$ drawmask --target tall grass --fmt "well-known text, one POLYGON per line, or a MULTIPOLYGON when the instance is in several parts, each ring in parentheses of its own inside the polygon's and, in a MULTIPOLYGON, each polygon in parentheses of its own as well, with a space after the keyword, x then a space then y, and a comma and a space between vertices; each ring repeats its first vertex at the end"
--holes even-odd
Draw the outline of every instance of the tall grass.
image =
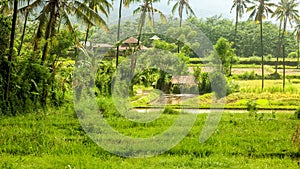
MULTIPOLYGON (((45 168, 266 168, 297 168, 297 160, 294 158, 297 153, 297 147, 292 146, 291 139, 292 135, 298 122, 292 114, 276 113, 276 119, 271 118, 271 114, 266 114, 263 119, 259 120, 250 117, 246 114, 237 114, 225 113, 213 135, 207 142, 200 144, 198 140, 200 132, 205 122, 206 114, 200 114, 189 134, 180 143, 164 154, 149 158, 135 159, 137 158, 124 158, 111 154, 95 144, 85 133, 82 128, 74 113, 71 109, 67 111, 63 110, 51 110, 44 114, 37 115, 31 114, 15 117, 5 117, 0 119, 1 126, 0 131, 0 168, 6 169, 11 168, 22 168, 26 169, 45 168)), ((178 115, 172 114, 162 114, 163 118, 146 125, 142 123, 139 124, 131 122, 121 118, 109 117, 107 119, 114 128, 124 134, 136 137, 148 137, 160 133, 169 127, 178 115)))

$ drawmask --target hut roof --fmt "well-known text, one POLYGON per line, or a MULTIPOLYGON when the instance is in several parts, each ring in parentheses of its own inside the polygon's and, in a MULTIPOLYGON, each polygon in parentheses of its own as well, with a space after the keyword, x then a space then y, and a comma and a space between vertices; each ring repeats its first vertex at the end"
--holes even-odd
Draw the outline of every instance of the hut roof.
MULTIPOLYGON (((134 47, 126 47, 120 46, 119 49, 119 51, 123 51, 131 49, 134 49, 134 47)), ((151 48, 144 47, 146 46, 141 45, 140 48, 140 50, 148 50, 151 48)), ((117 48, 114 49, 117 50, 117 48)))
POLYGON ((96 44, 92 47, 95 48, 112 48, 113 46, 114 45, 106 44, 96 44))
POLYGON ((138 39, 137 39, 133 37, 130 37, 124 41, 123 44, 127 43, 128 44, 137 44, 138 43, 138 39))
POLYGON ((155 35, 149 39, 154 40, 160 40, 162 38, 160 38, 156 35, 155 35))
POLYGON ((192 85, 196 85, 194 76, 173 76, 171 79, 171 83, 174 84, 185 84, 192 85))

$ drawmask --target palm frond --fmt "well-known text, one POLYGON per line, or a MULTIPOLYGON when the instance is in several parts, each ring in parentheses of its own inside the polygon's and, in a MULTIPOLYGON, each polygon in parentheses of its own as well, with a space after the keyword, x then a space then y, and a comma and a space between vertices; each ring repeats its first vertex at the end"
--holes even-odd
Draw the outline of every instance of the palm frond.
POLYGON ((77 17, 83 20, 86 24, 91 25, 96 25, 105 30, 108 31, 108 26, 106 24, 105 20, 103 20, 103 18, 93 10, 84 4, 78 1, 75 1, 75 6, 74 10, 77 17))
POLYGON ((178 9, 179 3, 180 2, 176 2, 173 7, 172 10, 172 14, 175 14, 176 10, 178 9))
POLYGON ((140 13, 142 8, 141 7, 137 7, 139 8, 136 8, 133 12, 134 15, 140 13))

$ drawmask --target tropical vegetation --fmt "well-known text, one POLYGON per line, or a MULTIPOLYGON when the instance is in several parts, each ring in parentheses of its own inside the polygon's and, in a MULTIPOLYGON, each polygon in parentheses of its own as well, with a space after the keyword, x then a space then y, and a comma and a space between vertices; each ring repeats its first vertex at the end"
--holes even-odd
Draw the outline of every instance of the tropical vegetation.
MULTIPOLYGON (((300 74, 299 70, 300 37, 299 0, 281 0, 277 3, 273 3, 269 0, 232 0, 232 6, 228 6, 228 12, 235 12, 235 19, 231 20, 217 15, 206 18, 200 18, 189 0, 171 0, 167 1, 170 17, 160 7, 161 0, 121 0, 117 1, 103 0, 23 0, 1 0, 0 5, 0 83, 0 168, 239 168, 299 168, 300 137, 299 114, 300 74), (99 114, 91 119, 102 117, 117 131, 125 135, 136 138, 145 138, 160 134, 173 125, 178 117, 196 116, 194 125, 184 139, 174 147, 162 154, 153 157, 140 159, 120 157, 107 151, 93 142, 86 132, 98 130, 94 134, 107 134, 102 127, 88 122, 88 126, 83 127, 80 122, 86 115, 84 111, 90 111, 96 106, 99 114), (160 115, 155 121, 138 123, 120 112, 159 110, 160 115), (211 118, 220 123, 204 143, 199 143, 199 133, 206 125, 205 120, 211 118), (210 108, 225 109, 224 116, 215 117, 213 113, 206 113, 210 108), (109 23, 113 13, 117 13, 117 23, 109 23), (132 15, 129 19, 123 16, 125 10, 131 10, 132 15), (241 16, 249 14, 249 18, 245 19, 241 16), (94 98, 93 102, 87 98, 94 98)), ((139 151, 128 153, 133 156, 139 154, 139 151)))

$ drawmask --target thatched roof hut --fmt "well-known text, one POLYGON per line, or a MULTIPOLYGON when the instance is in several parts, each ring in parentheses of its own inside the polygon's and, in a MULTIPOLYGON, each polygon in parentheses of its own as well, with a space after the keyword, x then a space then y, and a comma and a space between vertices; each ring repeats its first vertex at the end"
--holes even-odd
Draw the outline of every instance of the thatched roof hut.
POLYGON ((173 85, 197 85, 195 81, 195 80, 194 76, 173 76, 171 79, 172 86, 173 85))
MULTIPOLYGON (((138 43, 138 39, 137 39, 133 37, 130 37, 124 41, 123 42, 121 46, 119 46, 119 51, 124 51, 135 48, 136 46, 137 48, 138 43)), ((139 49, 142 50, 147 50, 150 49, 146 47, 142 45, 141 46, 142 42, 140 42, 140 46, 139 49)), ((116 51, 116 48, 115 49, 116 51)))
POLYGON ((133 37, 130 37, 124 41, 123 44, 138 44, 138 39, 137 39, 133 37))
POLYGON ((155 35, 149 39, 153 40, 160 40, 161 38, 156 35, 155 35))

